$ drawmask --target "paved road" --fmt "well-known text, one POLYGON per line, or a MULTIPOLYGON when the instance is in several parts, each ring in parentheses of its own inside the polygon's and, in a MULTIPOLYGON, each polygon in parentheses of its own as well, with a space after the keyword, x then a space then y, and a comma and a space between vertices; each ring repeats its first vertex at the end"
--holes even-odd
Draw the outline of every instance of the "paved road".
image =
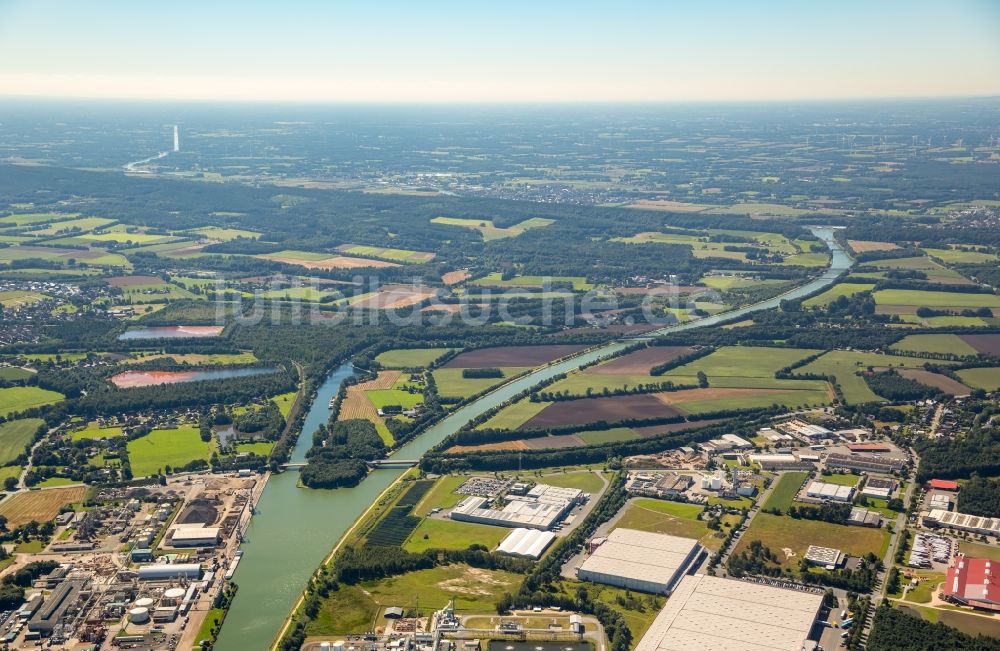
POLYGON ((733 537, 730 544, 726 547, 720 550, 721 557, 718 565, 715 570, 715 575, 724 577, 727 576, 726 569, 726 563, 732 551, 736 546, 743 535, 749 527, 755 517, 765 503, 780 479, 782 473, 778 473, 765 490, 760 494, 759 498, 749 510, 747 519, 744 524, 744 529, 740 534, 733 537))

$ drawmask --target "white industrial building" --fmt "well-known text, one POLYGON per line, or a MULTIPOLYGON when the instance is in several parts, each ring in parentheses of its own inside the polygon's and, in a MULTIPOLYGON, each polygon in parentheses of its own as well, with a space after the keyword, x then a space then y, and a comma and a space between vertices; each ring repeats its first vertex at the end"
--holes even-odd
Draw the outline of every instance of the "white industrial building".
POLYGON ((811 470, 815 468, 814 463, 797 457, 791 454, 780 454, 753 454, 749 455, 751 462, 760 465, 763 470, 811 470))
POLYGON ((498 546, 496 551, 534 559, 538 559, 555 538, 555 534, 551 532, 524 528, 517 528, 508 535, 498 546))
POLYGON ((943 527, 993 536, 1000 536, 1000 518, 989 518, 948 511, 941 509, 934 509, 922 518, 923 525, 931 527, 943 527))
POLYGON ((619 528, 614 530, 607 538, 577 570, 578 579, 644 592, 669 595, 680 578, 684 576, 703 550, 697 540, 661 534, 619 528))
POLYGON ((692 575, 684 577, 676 587, 667 603, 637 645, 636 651, 706 651, 727 650, 750 651, 800 651, 804 648, 814 648, 805 644, 822 605, 822 595, 809 592, 790 590, 767 585, 704 575, 692 575))
POLYGON ((202 569, 200 564, 174 564, 158 563, 140 567, 138 571, 138 576, 139 580, 158 580, 160 581, 182 579, 196 579, 200 578, 202 569))
POLYGON ((850 502, 853 498, 855 490, 854 487, 817 481, 812 481, 807 488, 807 496, 816 499, 844 502, 850 502))
POLYGON ((846 558, 844 554, 839 549, 809 545, 803 559, 810 563, 827 567, 838 567, 846 558))
POLYGON ((504 498, 505 504, 502 509, 493 508, 490 499, 478 496, 467 496, 453 508, 449 515, 452 520, 499 526, 548 530, 565 518, 577 503, 581 503, 587 497, 579 489, 565 488, 537 484, 524 496, 508 495, 504 498))
POLYGON ((173 547, 211 547, 218 544, 220 535, 220 529, 216 527, 205 527, 200 525, 194 526, 182 526, 174 527, 170 539, 170 545, 173 547))

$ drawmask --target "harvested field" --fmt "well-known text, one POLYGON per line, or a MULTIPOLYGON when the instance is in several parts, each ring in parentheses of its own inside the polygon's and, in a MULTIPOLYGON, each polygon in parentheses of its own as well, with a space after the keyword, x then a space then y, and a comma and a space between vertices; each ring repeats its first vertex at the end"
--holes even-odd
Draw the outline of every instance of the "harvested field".
POLYGON ((447 285, 452 285, 460 283, 469 278, 470 274, 467 269, 445 272, 441 277, 443 283, 447 285))
POLYGON ((400 371, 381 371, 374 380, 354 385, 348 388, 347 394, 341 405, 338 417, 339 421, 355 419, 363 419, 373 423, 387 444, 391 444, 392 438, 386 426, 379 415, 377 409, 367 395, 366 391, 391 389, 401 374, 400 371))
POLYGON ((154 276, 121 276, 119 277, 112 277, 108 279, 108 284, 114 287, 123 287, 139 285, 161 285, 166 284, 161 278, 154 276))
POLYGON ((958 336, 980 353, 998 356, 1000 356, 1000 334, 971 334, 958 336))
POLYGON ((649 394, 588 398, 556 402, 548 406, 521 426, 520 429, 536 429, 572 425, 579 425, 601 421, 612 423, 635 417, 649 418, 678 416, 684 413, 649 394))
POLYGON ((847 240, 850 247, 854 252, 859 253, 874 251, 881 251, 894 250, 899 248, 896 244, 892 243, 875 241, 847 240))
POLYGON ((588 445, 578 436, 574 434, 572 435, 561 435, 541 437, 532 439, 527 439, 523 441, 527 449, 561 449, 581 447, 588 445))
POLYGON ((963 396, 971 394, 971 389, 963 384, 954 380, 947 376, 920 369, 899 369, 899 374, 904 377, 918 382, 925 385, 939 389, 945 393, 955 396, 963 396))
POLYGON ((694 348, 683 346, 652 346, 628 354, 605 363, 587 368, 584 374, 611 374, 630 375, 649 374, 653 367, 677 358, 692 351, 694 348))
POLYGON ((408 285, 388 285, 381 288, 376 293, 361 296, 349 302, 352 307, 360 309, 399 309, 420 303, 435 296, 437 290, 427 287, 419 287, 408 285))
POLYGON ((700 400, 718 400, 738 398, 748 396, 770 395, 785 392, 781 389, 738 388, 718 387, 691 389, 681 391, 652 394, 667 405, 671 405, 676 403, 700 400))
POLYGON ((586 349, 587 345, 544 345, 540 346, 519 346, 484 348, 462 353, 445 364, 443 368, 484 368, 517 367, 534 367, 578 352, 586 349))
POLYGON ((73 486, 73 487, 50 489, 19 493, 0 503, 0 514, 7 517, 8 527, 13 528, 34 521, 42 523, 52 520, 64 505, 82 501, 87 491, 87 486, 73 486))
POLYGON ((459 445, 448 448, 447 453, 452 454, 457 454, 469 452, 494 451, 515 450, 522 450, 531 449, 526 440, 517 440, 513 441, 507 441, 467 446, 459 445))
POLYGON ((263 254, 256 257, 292 265, 296 265, 309 269, 319 269, 323 270, 340 269, 371 268, 380 268, 397 267, 402 265, 386 261, 357 258, 339 255, 315 260, 311 260, 272 254, 263 254))

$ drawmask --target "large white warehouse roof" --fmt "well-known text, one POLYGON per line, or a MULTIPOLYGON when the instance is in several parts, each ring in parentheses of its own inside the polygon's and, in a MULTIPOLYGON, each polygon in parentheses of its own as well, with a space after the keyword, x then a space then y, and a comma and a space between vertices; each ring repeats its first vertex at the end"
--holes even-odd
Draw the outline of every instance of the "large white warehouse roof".
POLYGON ((530 558, 537 559, 552 542, 555 538, 555 534, 551 532, 524 528, 517 528, 504 539, 498 547, 497 551, 530 558))
POLYGON ((791 590, 753 583, 704 575, 684 576, 676 587, 667 603, 638 644, 635 651, 753 651, 801 651, 821 607, 822 596, 808 592, 791 590))
POLYGON ((667 593, 674 584, 700 552, 700 546, 697 540, 622 528, 613 530, 608 537, 579 568, 578 577, 582 579, 650 592, 667 593))

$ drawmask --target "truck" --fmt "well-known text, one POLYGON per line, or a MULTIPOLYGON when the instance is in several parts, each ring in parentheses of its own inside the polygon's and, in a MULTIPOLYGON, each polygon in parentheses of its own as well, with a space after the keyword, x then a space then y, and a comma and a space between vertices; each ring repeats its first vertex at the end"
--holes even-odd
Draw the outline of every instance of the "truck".
POLYGON ((849 618, 847 619, 841 623, 841 628, 846 629, 850 627, 853 624, 854 620, 853 618, 849 618))

